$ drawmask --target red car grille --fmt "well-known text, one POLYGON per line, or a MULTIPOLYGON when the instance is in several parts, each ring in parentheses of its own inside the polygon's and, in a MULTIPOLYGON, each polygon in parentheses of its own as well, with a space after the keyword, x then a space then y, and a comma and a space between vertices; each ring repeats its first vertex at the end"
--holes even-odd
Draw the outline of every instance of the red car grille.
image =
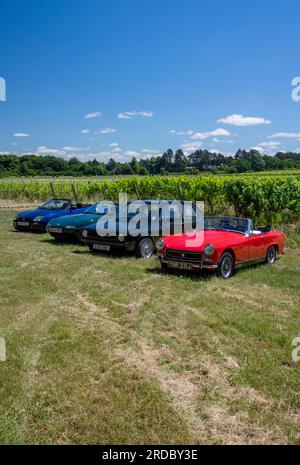
POLYGON ((196 261, 202 261, 203 257, 203 253, 199 252, 181 251, 169 249, 167 249, 166 254, 167 258, 173 259, 174 260, 198 262, 196 261))

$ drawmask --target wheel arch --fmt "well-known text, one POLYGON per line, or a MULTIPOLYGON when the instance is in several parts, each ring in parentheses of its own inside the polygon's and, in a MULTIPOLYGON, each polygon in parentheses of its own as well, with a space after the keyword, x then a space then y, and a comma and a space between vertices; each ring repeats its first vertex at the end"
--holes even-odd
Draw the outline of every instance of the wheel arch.
POLYGON ((275 248, 278 254, 279 250, 279 244, 277 243, 270 243, 269 245, 268 243, 267 250, 267 254, 268 252, 271 247, 275 247, 275 248))
POLYGON ((223 255, 223 254, 228 253, 229 253, 233 256, 234 264, 235 266, 236 260, 236 256, 234 250, 230 247, 225 248, 221 253, 220 252, 219 261, 223 255))

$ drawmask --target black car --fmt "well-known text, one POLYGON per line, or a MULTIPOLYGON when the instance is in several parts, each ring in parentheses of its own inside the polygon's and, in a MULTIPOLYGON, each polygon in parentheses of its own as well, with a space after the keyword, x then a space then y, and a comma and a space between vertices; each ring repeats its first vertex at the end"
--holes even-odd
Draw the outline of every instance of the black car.
POLYGON ((81 240, 85 244, 93 251, 100 251, 123 250, 134 253, 138 256, 144 258, 150 258, 156 250, 155 241, 160 237, 184 232, 188 232, 195 229, 198 219, 204 217, 194 203, 177 202, 174 207, 174 201, 148 200, 143 201, 128 202, 126 212, 117 205, 115 210, 106 215, 101 217, 98 222, 88 226, 82 230, 81 240), (144 213, 139 216, 136 215, 142 211, 144 213))

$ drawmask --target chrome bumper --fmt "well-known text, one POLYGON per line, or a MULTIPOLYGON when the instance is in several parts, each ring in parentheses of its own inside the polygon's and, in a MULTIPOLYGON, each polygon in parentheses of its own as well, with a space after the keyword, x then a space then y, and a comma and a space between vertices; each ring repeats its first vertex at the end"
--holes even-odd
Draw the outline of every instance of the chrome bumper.
POLYGON ((182 262, 179 260, 173 260, 167 259, 163 256, 159 256, 158 254, 157 259, 161 264, 163 263, 167 265, 168 265, 169 262, 178 263, 190 264, 193 269, 208 269, 213 270, 218 269, 218 265, 214 264, 206 263, 202 262, 200 263, 186 262, 188 261, 182 262))

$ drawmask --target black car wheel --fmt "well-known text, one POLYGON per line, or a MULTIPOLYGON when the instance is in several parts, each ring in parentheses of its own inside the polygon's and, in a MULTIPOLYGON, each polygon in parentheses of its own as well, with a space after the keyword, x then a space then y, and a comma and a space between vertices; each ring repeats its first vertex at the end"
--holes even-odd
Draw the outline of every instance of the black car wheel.
POLYGON ((221 257, 219 264, 218 271, 218 276, 222 279, 227 279, 231 277, 233 275, 234 271, 234 260, 232 254, 228 252, 225 252, 221 257))
POLYGON ((151 257, 153 255, 155 248, 154 244, 151 238, 143 238, 139 243, 137 249, 137 255, 142 258, 147 259, 151 257))
POLYGON ((275 246, 271 246, 268 250, 266 258, 266 262, 269 264, 274 264, 275 260, 276 262, 277 254, 277 250, 275 246))

